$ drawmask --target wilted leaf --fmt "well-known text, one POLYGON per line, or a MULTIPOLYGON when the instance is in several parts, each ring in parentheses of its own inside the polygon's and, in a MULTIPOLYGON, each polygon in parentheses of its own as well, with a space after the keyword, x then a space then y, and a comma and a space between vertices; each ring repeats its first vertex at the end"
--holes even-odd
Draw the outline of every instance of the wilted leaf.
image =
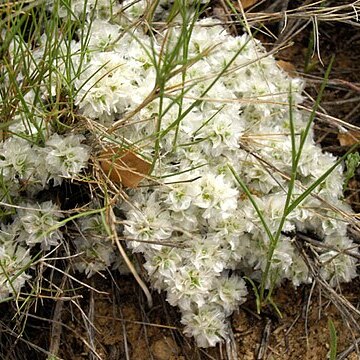
POLYGON ((117 147, 112 147, 100 154, 99 160, 101 167, 105 173, 113 182, 120 183, 126 187, 133 188, 137 187, 141 180, 147 175, 148 175, 151 167, 150 163, 144 160, 133 152, 129 150, 124 150, 117 147))
POLYGON ((353 130, 349 130, 345 132, 340 132, 338 135, 338 139, 340 143, 341 146, 351 146, 357 144, 360 140, 360 131, 353 130))
POLYGON ((241 3, 244 9, 245 10, 249 8, 258 2, 260 1, 258 0, 241 0, 241 3))
POLYGON ((290 62, 282 60, 278 60, 277 63, 277 65, 285 71, 291 76, 296 76, 296 69, 294 65, 290 62))

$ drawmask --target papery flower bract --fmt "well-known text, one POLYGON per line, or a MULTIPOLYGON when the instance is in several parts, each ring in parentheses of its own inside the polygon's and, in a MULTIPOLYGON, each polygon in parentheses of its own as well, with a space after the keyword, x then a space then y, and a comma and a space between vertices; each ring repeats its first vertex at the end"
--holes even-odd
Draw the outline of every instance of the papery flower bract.
MULTIPOLYGON (((64 5, 60 6, 58 10, 59 17, 66 17, 70 16, 72 20, 75 20, 82 17, 85 11, 85 15, 89 15, 90 13, 95 12, 98 18, 103 18, 108 19, 119 10, 119 6, 116 0, 70 0, 66 6, 64 5)), ((49 2, 49 6, 50 10, 54 10, 52 2, 49 2)))
POLYGON ((92 215, 79 219, 77 222, 79 229, 79 235, 74 240, 77 252, 83 253, 80 256, 74 259, 74 266, 78 271, 83 272, 89 277, 98 272, 102 271, 111 266, 111 265, 115 260, 115 255, 111 240, 109 237, 104 225, 101 215, 92 215))
POLYGON ((47 201, 39 204, 33 204, 29 203, 23 204, 21 206, 17 211, 17 215, 14 222, 20 229, 17 241, 25 243, 30 246, 40 243, 43 250, 49 250, 51 246, 56 246, 64 238, 60 229, 60 220, 63 216, 59 211, 58 207, 50 201, 47 201))
POLYGON ((48 170, 50 173, 50 178, 54 179, 55 185, 57 185, 61 183, 64 177, 71 177, 80 173, 86 167, 90 155, 88 146, 80 143, 85 137, 78 135, 69 135, 65 137, 60 136, 57 134, 53 134, 46 142, 46 146, 44 150, 46 155, 46 162, 48 166, 48 170))
POLYGON ((237 206, 237 201, 238 191, 230 183, 226 182, 223 175, 214 175, 205 173, 199 181, 201 192, 196 198, 194 202, 195 205, 205 210, 202 216, 206 219, 210 218, 212 215, 225 216, 227 212, 231 212, 235 210, 237 206))
POLYGON ((169 205, 169 209, 176 212, 185 211, 189 209, 193 201, 200 195, 201 191, 200 186, 197 181, 191 181, 194 177, 189 174, 184 174, 182 175, 175 176, 171 178, 172 184, 169 185, 170 191, 167 189, 168 193, 166 198, 164 202, 169 205))
POLYGON ((227 254, 221 247, 221 238, 216 234, 209 233, 199 241, 196 241, 195 244, 191 244, 191 241, 186 242, 191 245, 192 245, 192 249, 190 257, 191 259, 191 264, 198 270, 212 269, 213 272, 219 274, 223 271, 228 259, 227 254))
POLYGON ((167 286, 166 281, 167 278, 172 278, 182 264, 182 255, 179 251, 175 250, 170 246, 163 246, 160 250, 156 250, 148 249, 146 255, 147 260, 144 266, 152 280, 153 287, 159 290, 165 290, 167 286))
POLYGON ((0 243, 0 301, 5 299, 10 295, 17 295, 27 280, 31 278, 31 276, 25 273, 25 269, 30 262, 29 250, 27 250, 23 247, 17 244, 10 242, 0 243))
POLYGON ((162 208, 159 204, 155 202, 155 198, 152 196, 141 210, 135 209, 129 210, 127 214, 127 219, 124 225, 124 234, 129 237, 129 246, 135 251, 143 251, 147 244, 140 241, 153 242, 154 244, 149 247, 154 248, 161 249, 161 242, 164 240, 169 239, 172 233, 172 229, 173 227, 170 220, 170 215, 168 211, 162 208))
POLYGON ((181 310, 190 311, 194 305, 200 307, 204 305, 208 296, 208 293, 212 286, 214 275, 213 271, 210 269, 197 269, 191 265, 185 265, 187 266, 180 267, 175 274, 165 280, 167 287, 167 300, 170 304, 179 306, 181 310))
POLYGON ((231 314, 235 309, 238 306, 245 301, 248 293, 246 288, 245 281, 241 278, 235 275, 233 275, 227 278, 226 276, 219 277, 214 280, 214 290, 212 291, 211 302, 223 307, 227 315, 231 314))
POLYGON ((348 282, 357 277, 356 266, 356 257, 359 253, 358 247, 349 239, 345 237, 340 237, 336 235, 332 235, 325 238, 325 244, 332 246, 334 250, 325 251, 319 256, 320 266, 320 273, 326 281, 327 279, 331 286, 336 286, 342 282, 348 282), (348 254, 345 253, 346 250, 348 254))
POLYGON ((112 46, 112 45, 116 40, 119 35, 121 29, 118 25, 110 24, 108 21, 100 19, 94 19, 91 24, 90 30, 92 34, 89 36, 89 40, 88 47, 94 50, 106 51, 108 47, 112 46))
POLYGON ((195 338, 199 347, 208 347, 215 346, 219 342, 220 342, 227 337, 227 325, 225 322, 225 317, 221 307, 212 304, 210 305, 205 305, 201 307, 195 312, 188 312, 184 313, 181 322, 185 325, 184 332, 186 335, 195 337, 195 338))
POLYGON ((0 167, 2 174, 6 180, 11 181, 15 181, 16 176, 22 179, 27 179, 31 178, 35 171, 36 165, 36 153, 30 143, 24 139, 20 138, 11 137, 1 143, 1 150, 0 167))

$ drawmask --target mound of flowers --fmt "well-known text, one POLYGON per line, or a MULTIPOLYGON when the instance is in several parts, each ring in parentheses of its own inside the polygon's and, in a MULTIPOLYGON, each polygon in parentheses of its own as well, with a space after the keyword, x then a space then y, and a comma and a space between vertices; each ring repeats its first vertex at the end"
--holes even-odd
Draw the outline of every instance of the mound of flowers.
MULTIPOLYGON (((344 214, 352 212, 342 199, 342 167, 338 167, 282 221, 294 151, 290 129, 292 120, 295 130, 295 148, 299 148, 302 133, 308 124, 309 114, 299 110, 304 84, 301 79, 292 78, 281 69, 260 43, 248 34, 233 37, 214 19, 194 19, 201 5, 194 2, 183 15, 175 17, 171 26, 159 26, 155 31, 141 21, 150 9, 144 1, 109 5, 108 1, 89 2, 73 1, 70 7, 58 7, 59 17, 76 22, 77 17, 85 16, 88 28, 77 31, 76 39, 64 40, 58 52, 65 54, 56 63, 60 83, 49 85, 50 78, 44 75, 37 89, 29 89, 24 96, 27 105, 37 116, 28 121, 20 103, 8 136, 1 144, 2 203, 11 203, 11 212, 0 230, 0 300, 15 297, 30 277, 32 249, 38 244, 45 253, 65 240, 60 229, 65 215, 53 201, 39 202, 39 194, 72 179, 81 180, 91 155, 99 157, 99 150, 92 145, 89 129, 103 146, 119 149, 118 157, 128 151, 149 165, 149 174, 141 174, 141 186, 126 190, 127 196, 116 205, 123 218, 118 218, 123 227, 118 229, 132 252, 142 254, 151 285, 154 289, 166 292, 167 301, 181 310, 184 333, 194 337, 200 347, 214 346, 228 337, 229 326, 227 319, 237 307, 246 300, 247 290, 244 276, 260 282, 268 265, 271 240, 259 216, 259 210, 271 233, 281 232, 270 262, 266 287, 288 280, 295 286, 314 280, 296 245, 295 236, 297 232, 314 234, 324 245, 316 254, 322 277, 332 285, 352 280, 356 275, 355 246, 347 236, 348 222, 344 214), (44 102, 56 95, 60 88, 66 88, 69 66, 65 60, 70 58, 76 111, 89 124, 86 131, 75 129, 59 133, 42 118, 33 101, 39 91, 44 102), (237 176, 245 184, 258 210, 237 182, 237 176), (86 32, 86 41, 80 37, 86 32)), ((78 219, 72 237, 75 251, 82 254, 74 261, 75 269, 90 275, 113 266, 119 267, 119 257, 107 235, 101 216, 92 214, 78 219)), ((293 192, 294 199, 336 163, 336 158, 324 152, 315 143, 310 132, 303 145, 293 192)), ((29 61, 35 73, 39 62, 45 59, 47 38, 44 33, 43 42, 33 48, 29 61)), ((172 13, 162 2, 155 11, 155 16, 164 19, 172 13)), ((19 44, 15 38, 11 50, 15 59, 19 44)), ((102 206, 93 201, 93 210, 102 206)))

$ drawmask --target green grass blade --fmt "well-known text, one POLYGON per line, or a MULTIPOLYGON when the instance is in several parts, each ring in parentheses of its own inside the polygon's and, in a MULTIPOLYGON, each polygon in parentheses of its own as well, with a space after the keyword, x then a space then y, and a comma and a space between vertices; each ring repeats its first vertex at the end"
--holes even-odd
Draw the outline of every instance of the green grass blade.
POLYGON ((273 234, 268 226, 264 217, 262 213, 250 191, 246 184, 243 182, 234 169, 229 163, 228 166, 235 179, 249 199, 258 215, 263 226, 270 241, 271 242, 275 241, 274 240, 273 234))
POLYGON ((332 360, 336 360, 337 354, 337 335, 334 323, 333 322, 330 318, 328 321, 328 325, 330 334, 330 350, 329 359, 332 360))
POLYGON ((295 199, 287 209, 287 211, 286 215, 288 215, 298 206, 299 206, 301 202, 305 200, 313 191, 314 190, 333 172, 335 168, 341 164, 350 154, 360 146, 360 142, 352 146, 346 153, 346 154, 339 158, 332 167, 331 167, 322 175, 315 181, 300 195, 295 199))

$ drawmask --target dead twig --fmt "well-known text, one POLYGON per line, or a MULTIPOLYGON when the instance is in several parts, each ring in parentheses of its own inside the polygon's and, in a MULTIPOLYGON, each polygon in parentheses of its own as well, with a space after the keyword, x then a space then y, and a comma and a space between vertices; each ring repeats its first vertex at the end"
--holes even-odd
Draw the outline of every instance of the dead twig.
POLYGON ((360 338, 358 338, 346 349, 339 354, 337 355, 336 360, 343 360, 347 359, 348 355, 354 351, 360 344, 360 338))
POLYGON ((124 261, 132 274, 143 291, 147 299, 148 305, 150 308, 153 306, 153 302, 151 294, 148 288, 137 272, 134 266, 131 262, 126 253, 121 243, 117 234, 116 225, 116 219, 115 215, 111 206, 108 206, 107 213, 108 224, 111 230, 113 239, 124 261))
POLYGON ((334 305, 338 310, 342 316, 350 322, 352 327, 358 331, 360 331, 360 326, 358 320, 356 320, 360 318, 360 311, 356 308, 341 294, 340 294, 332 288, 322 276, 320 273, 320 266, 316 264, 304 250, 301 244, 295 237, 295 243, 299 251, 301 256, 305 262, 314 280, 313 284, 317 283, 334 305), (357 317, 357 319, 354 318, 357 317))
POLYGON ((358 246, 355 246, 349 249, 338 249, 334 246, 330 245, 318 240, 314 239, 307 235, 300 233, 296 233, 296 237, 309 243, 319 248, 330 250, 338 253, 338 255, 342 253, 357 259, 360 260, 360 254, 356 252, 352 251, 358 248, 358 246))
MULTIPOLYGON (((57 292, 56 297, 57 297, 56 304, 54 309, 53 320, 51 329, 50 344, 49 351, 53 356, 57 357, 60 345, 61 336, 62 330, 62 324, 61 320, 64 301, 61 297, 60 291, 64 288, 67 280, 67 277, 64 275, 61 282, 60 287, 57 292)), ((70 271, 70 266, 68 265, 66 272, 70 271)))
POLYGON ((256 358, 258 360, 266 359, 265 358, 268 347, 270 338, 272 323, 270 319, 267 319, 266 324, 263 331, 260 347, 256 358))

